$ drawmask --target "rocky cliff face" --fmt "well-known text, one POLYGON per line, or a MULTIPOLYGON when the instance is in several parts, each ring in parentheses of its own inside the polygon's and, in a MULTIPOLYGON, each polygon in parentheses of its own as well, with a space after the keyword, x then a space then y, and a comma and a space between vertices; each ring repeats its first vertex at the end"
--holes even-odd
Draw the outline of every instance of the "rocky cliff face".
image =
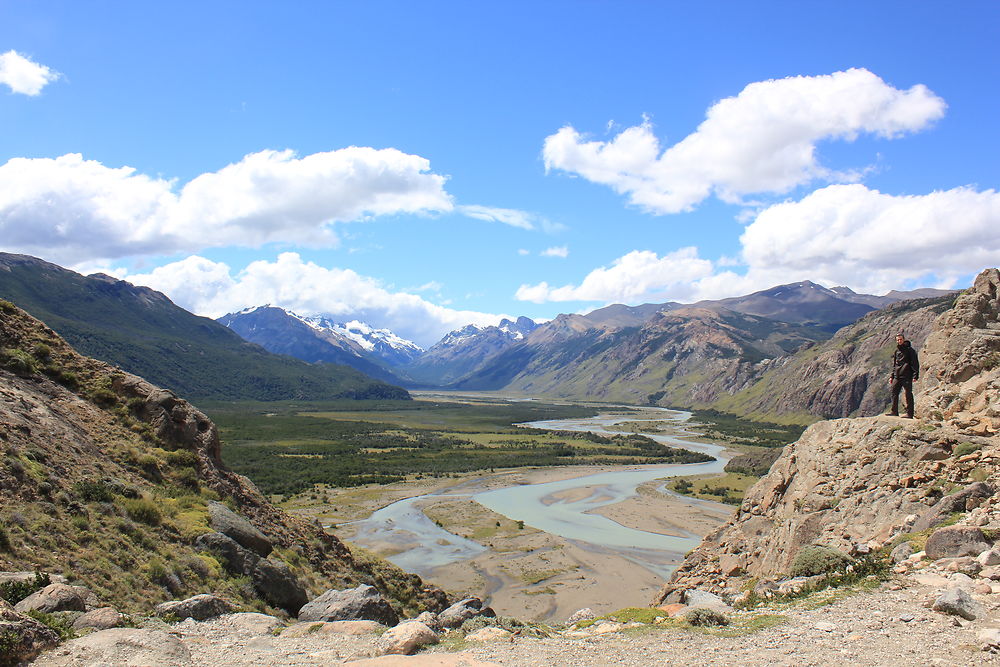
POLYGON ((212 501, 222 501, 256 528, 275 549, 267 563, 286 572, 308 592, 369 582, 402 607, 441 607, 443 592, 424 588, 419 579, 383 561, 355 555, 320 527, 286 514, 268 502, 250 481, 222 467, 218 432, 211 420, 188 402, 116 367, 80 356, 53 331, 8 302, 0 300, 0 570, 43 570, 85 584, 105 602, 126 610, 149 607, 149 603, 210 590, 222 593, 250 608, 265 609, 269 603, 260 582, 235 573, 217 553, 200 549, 198 538, 219 529, 209 511, 212 501))
POLYGON ((688 556, 655 602, 669 601, 681 590, 699 587, 735 595, 749 578, 772 579, 787 575, 797 554, 808 545, 831 547, 846 554, 887 545, 907 534, 928 530, 960 513, 960 522, 1000 530, 1000 469, 1000 419, 1000 273, 991 268, 978 277, 973 288, 960 296, 953 307, 936 318, 923 349, 921 380, 918 384, 918 421, 883 416, 819 422, 808 428, 798 441, 788 446, 769 471, 749 492, 730 522, 708 538, 688 556))

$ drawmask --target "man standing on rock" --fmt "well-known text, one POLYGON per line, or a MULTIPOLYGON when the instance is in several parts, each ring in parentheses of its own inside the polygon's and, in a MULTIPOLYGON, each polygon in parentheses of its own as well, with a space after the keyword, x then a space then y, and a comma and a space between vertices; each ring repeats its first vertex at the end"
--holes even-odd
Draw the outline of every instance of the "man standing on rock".
POLYGON ((898 406, 900 390, 905 390, 906 410, 906 417, 912 419, 914 415, 914 401, 912 389, 912 383, 919 378, 919 363, 917 354, 911 345, 910 341, 906 340, 902 332, 896 335, 897 347, 893 354, 893 363, 890 381, 892 396, 892 410, 886 415, 893 416, 899 416, 898 406))

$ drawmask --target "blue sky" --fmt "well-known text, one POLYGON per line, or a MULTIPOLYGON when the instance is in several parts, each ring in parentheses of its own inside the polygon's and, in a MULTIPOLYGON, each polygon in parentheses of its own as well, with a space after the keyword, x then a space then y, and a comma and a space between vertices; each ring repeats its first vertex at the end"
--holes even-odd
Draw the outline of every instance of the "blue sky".
POLYGON ((264 302, 387 326, 425 346, 467 321, 492 322, 501 314, 543 319, 606 305, 724 297, 806 278, 875 293, 921 286, 963 286, 982 268, 1000 264, 1000 175, 998 2, 867 2, 502 2, 95 3, 0 1, 0 250, 32 254, 85 272, 100 270, 164 291, 183 307, 211 316, 264 302))

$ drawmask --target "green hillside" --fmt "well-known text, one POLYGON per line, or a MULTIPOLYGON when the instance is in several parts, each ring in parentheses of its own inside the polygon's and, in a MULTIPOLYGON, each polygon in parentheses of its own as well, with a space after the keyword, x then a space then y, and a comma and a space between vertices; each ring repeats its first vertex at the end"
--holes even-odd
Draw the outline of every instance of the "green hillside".
POLYGON ((373 379, 349 367, 331 364, 308 364, 291 357, 275 355, 254 344, 248 343, 227 327, 176 306, 164 294, 103 275, 84 276, 29 256, 0 253, 0 298, 10 300, 55 330, 81 353, 114 364, 149 381, 191 398, 274 400, 297 399, 325 400, 339 398, 366 399, 408 399, 406 390, 373 379))

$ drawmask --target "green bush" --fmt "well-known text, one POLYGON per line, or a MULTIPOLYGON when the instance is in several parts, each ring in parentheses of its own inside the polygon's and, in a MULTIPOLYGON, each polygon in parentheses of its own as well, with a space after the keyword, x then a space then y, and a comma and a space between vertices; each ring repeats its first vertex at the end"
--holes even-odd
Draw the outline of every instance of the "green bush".
POLYGON ((108 388, 99 388, 92 391, 89 396, 90 400, 101 407, 110 407, 115 405, 118 401, 118 397, 116 393, 108 388))
POLYGON ((59 615, 46 613, 35 610, 28 610, 26 615, 36 620, 56 632, 60 639, 64 641, 75 638, 77 636, 72 626, 72 621, 68 617, 59 615))
POLYGON ((133 520, 150 525, 159 525, 162 519, 162 515, 157 505, 153 501, 143 498, 133 499, 124 501, 124 507, 127 514, 133 520))
POLYGON ((103 481, 98 481, 84 480, 74 484, 73 490, 76 497, 85 502, 111 502, 114 497, 113 489, 103 481))
POLYGON ((963 442, 955 447, 952 453, 954 457, 960 457, 971 453, 980 450, 982 446, 981 444, 969 442, 963 442))
POLYGON ((32 355, 42 362, 48 360, 51 354, 51 347, 44 343, 38 343, 32 348, 32 355))
POLYGON ((854 562, 850 557, 830 547, 818 546, 808 546, 799 551, 792 563, 790 573, 792 577, 820 575, 842 570, 854 562))
POLYGON ((50 579, 48 575, 35 571, 34 580, 22 581, 11 581, 0 584, 0 597, 13 606, 30 595, 51 583, 50 579))
POLYGON ((0 353, 0 361, 2 361, 4 368, 19 375, 30 375, 36 373, 38 369, 37 361, 30 355, 22 350, 14 348, 4 348, 0 353))
POLYGON ((3 525, 0 525, 0 551, 4 551, 7 552, 11 551, 11 545, 8 533, 7 534, 6 530, 3 525))
POLYGON ((730 624, 729 618, 724 614, 716 610, 705 608, 696 608, 685 614, 685 619, 690 625, 695 626, 707 627, 712 626, 725 626, 730 624))
POLYGON ((8 313, 12 313, 16 311, 16 307, 11 301, 5 300, 0 299, 0 312, 8 313))

